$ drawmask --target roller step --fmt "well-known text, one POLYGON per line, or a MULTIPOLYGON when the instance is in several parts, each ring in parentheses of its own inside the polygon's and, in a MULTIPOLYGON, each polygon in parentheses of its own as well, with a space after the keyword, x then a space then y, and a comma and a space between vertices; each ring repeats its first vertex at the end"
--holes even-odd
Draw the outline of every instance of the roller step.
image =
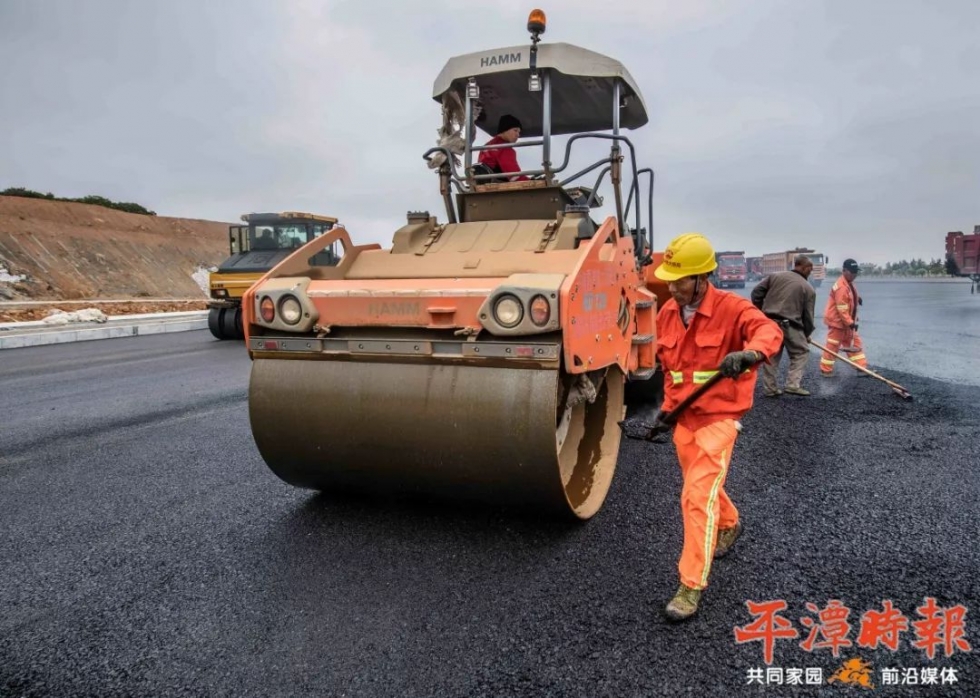
POLYGON ((635 334, 632 339, 632 345, 643 345, 652 343, 654 336, 653 334, 635 334))
POLYGON ((648 380, 652 378, 656 372, 656 368, 645 368, 630 372, 629 376, 630 380, 648 380))
POLYGON ((647 309, 652 308, 654 304, 654 300, 640 300, 636 302, 636 307, 639 311, 639 309, 647 309))

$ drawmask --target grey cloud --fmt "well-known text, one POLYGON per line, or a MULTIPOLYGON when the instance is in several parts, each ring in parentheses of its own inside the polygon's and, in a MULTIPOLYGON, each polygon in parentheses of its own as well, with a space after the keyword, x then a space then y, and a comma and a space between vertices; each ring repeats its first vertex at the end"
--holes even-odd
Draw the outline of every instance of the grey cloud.
MULTIPOLYGON (((0 88, 12 107, 0 114, 0 186, 20 185, 72 195, 94 193, 141 202, 162 213, 232 220, 247 210, 300 208, 339 215, 358 239, 387 243, 406 209, 441 209, 435 180, 420 154, 434 143, 440 110, 431 97, 432 81, 450 55, 523 42, 527 6, 514 0, 474 5, 447 2, 331 2, 141 3, 8 0, 0 6, 0 63, 0 88)), ((980 140, 975 124, 980 108, 979 54, 974 33, 980 22, 980 7, 972 2, 751 2, 622 2, 598 12, 594 3, 567 0, 549 9, 548 40, 576 43, 623 60, 642 87, 652 117, 649 125, 631 134, 645 163, 657 169, 655 211, 658 245, 683 230, 703 230, 720 246, 760 253, 802 244, 820 247, 837 261, 848 255, 876 263, 907 256, 941 256, 943 232, 979 224, 980 140)))

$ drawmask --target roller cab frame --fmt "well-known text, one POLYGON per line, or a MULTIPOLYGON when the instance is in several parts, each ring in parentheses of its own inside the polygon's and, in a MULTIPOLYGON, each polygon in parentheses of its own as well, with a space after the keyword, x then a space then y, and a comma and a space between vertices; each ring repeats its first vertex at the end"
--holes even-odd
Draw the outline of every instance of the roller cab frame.
POLYGON ((611 58, 568 44, 539 44, 541 32, 532 30, 532 44, 480 52, 450 59, 434 83, 433 98, 443 106, 444 124, 458 118, 461 149, 441 145, 424 153, 425 160, 442 159, 437 169, 446 220, 421 210, 410 212, 386 249, 377 244, 355 245, 344 227, 338 227, 288 256, 245 293, 243 304, 247 345, 252 361, 248 407, 253 436, 266 463, 283 481, 313 489, 524 505, 587 519, 601 509, 616 469, 626 381, 646 381, 655 377, 655 314, 665 287, 651 288, 647 280, 658 255, 652 255, 652 169, 637 167, 633 144, 622 132, 648 122, 642 95, 624 66, 611 58), (517 115, 529 140, 514 145, 540 154, 540 165, 523 171, 529 181, 504 181, 475 165, 477 131, 504 114, 517 115), (588 141, 609 150, 585 168, 569 173, 572 149, 588 141), (335 243, 343 249, 338 265, 315 265, 320 250, 335 243), (552 162, 552 138, 569 133, 561 163, 552 162), (603 201, 599 191, 612 198, 613 212, 597 220, 592 213, 603 201), (648 215, 640 216, 644 196, 648 215))

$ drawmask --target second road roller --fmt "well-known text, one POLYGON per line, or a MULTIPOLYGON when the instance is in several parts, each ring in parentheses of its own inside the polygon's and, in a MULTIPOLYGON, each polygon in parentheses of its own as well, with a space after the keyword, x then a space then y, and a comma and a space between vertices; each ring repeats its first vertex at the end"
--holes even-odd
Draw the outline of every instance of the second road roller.
POLYGON ((452 57, 435 80, 433 98, 443 107, 440 143, 422 156, 438 175, 446 220, 424 211, 410 211, 387 249, 377 244, 353 244, 346 228, 338 226, 293 253, 246 291, 243 302, 247 347, 252 360, 248 402, 252 435, 263 458, 274 473, 292 485, 323 491, 409 495, 528 506, 589 519, 602 507, 614 475, 620 442, 625 384, 655 380, 655 313, 667 290, 647 283, 660 255, 652 254, 652 169, 637 167, 633 145, 624 132, 647 124, 648 114, 638 86, 620 61, 565 43, 544 44, 545 13, 535 10, 529 19, 530 43, 452 57), (600 158, 573 172, 570 163, 573 149, 591 143, 600 158), (491 137, 517 122, 521 138, 477 144, 477 128, 491 137), (316 264, 319 250, 340 242, 341 258, 335 265, 316 264), (486 155, 509 148, 531 167, 504 169, 505 158, 486 155), (560 163, 553 160, 554 137, 568 134, 560 163), (601 190, 610 200, 608 216, 594 215, 605 205, 601 190))

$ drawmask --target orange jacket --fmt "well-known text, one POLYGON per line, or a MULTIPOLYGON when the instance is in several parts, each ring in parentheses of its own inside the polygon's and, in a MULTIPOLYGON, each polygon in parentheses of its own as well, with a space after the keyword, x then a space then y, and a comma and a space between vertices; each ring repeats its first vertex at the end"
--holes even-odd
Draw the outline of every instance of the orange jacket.
POLYGON ((857 306, 859 297, 854 286, 841 276, 832 286, 824 313, 824 323, 829 327, 834 327, 840 329, 846 329, 857 321, 857 306))
MULTIPOLYGON (((709 284, 708 290, 688 327, 684 327, 679 306, 672 298, 664 304, 657 317, 657 355, 664 374, 664 398, 662 410, 668 412, 714 374, 727 354, 734 351, 755 350, 769 357, 779 351, 784 337, 778 324, 768 318, 748 300, 732 293, 718 290, 709 284)), ((692 431, 723 419, 738 419, 752 407, 757 368, 753 368, 736 379, 723 379, 687 408, 677 421, 692 431)))

